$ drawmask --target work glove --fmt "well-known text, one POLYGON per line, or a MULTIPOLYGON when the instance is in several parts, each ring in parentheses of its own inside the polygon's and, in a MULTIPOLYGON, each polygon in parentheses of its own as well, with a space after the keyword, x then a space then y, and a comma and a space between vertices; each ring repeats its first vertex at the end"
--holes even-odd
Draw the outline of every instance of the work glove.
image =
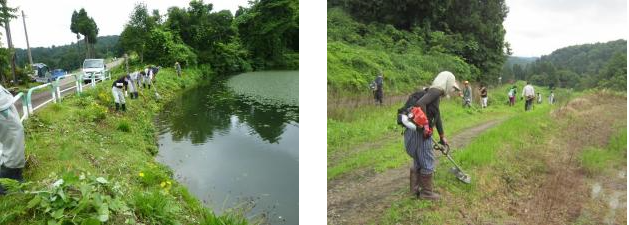
POLYGON ((440 135, 440 139, 439 143, 445 146, 448 146, 448 142, 445 136, 446 135, 440 135))
POLYGON ((424 125, 423 130, 424 139, 430 138, 430 137, 432 134, 432 130, 429 125, 424 125))

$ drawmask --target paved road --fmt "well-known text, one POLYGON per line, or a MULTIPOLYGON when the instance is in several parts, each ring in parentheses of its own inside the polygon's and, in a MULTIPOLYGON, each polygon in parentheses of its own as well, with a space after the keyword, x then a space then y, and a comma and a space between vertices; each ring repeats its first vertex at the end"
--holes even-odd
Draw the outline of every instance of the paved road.
MULTIPOLYGON (((52 97, 49 86, 42 91, 38 93, 33 93, 31 99, 33 108, 39 109, 38 106, 45 104, 51 101, 52 97)), ((64 79, 60 80, 60 87, 61 95, 64 96, 76 93, 76 82, 75 77, 71 76, 64 79)), ((117 60, 106 64, 108 69, 112 69, 122 64, 123 59, 119 59, 117 60)), ((15 105, 21 117, 23 113, 22 110, 22 105, 21 100, 15 103, 15 105)), ((82 87, 85 89, 91 88, 91 85, 86 85, 82 87)))

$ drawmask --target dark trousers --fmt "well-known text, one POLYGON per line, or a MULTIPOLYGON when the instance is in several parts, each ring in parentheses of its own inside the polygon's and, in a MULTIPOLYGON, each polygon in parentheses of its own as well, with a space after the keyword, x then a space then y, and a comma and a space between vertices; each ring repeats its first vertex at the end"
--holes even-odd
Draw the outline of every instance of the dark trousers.
POLYGON ((528 111, 532 109, 533 101, 535 99, 531 98, 533 99, 526 99, 525 106, 525 111, 528 111))
POLYGON ((382 89, 378 89, 374 91, 374 97, 376 102, 380 104, 384 103, 383 102, 383 91, 382 89))

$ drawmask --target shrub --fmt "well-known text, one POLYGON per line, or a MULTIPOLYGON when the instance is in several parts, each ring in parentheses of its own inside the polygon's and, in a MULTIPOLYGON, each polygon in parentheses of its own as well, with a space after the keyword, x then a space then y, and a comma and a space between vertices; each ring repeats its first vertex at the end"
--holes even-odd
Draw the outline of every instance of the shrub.
POLYGON ((156 186, 160 184, 165 181, 169 181, 170 179, 168 175, 157 170, 157 165, 150 163, 149 165, 138 173, 138 178, 140 182, 141 183, 145 186, 147 187, 156 186))
POLYGON ((96 103, 92 102, 87 108, 81 110, 79 113, 83 120, 91 122, 95 122, 104 120, 107 116, 107 112, 108 112, 107 108, 96 103))
POLYGON ((169 196, 165 195, 160 192, 144 192, 140 193, 134 193, 133 203, 135 207, 135 213, 141 220, 147 224, 175 224, 175 214, 178 210, 178 208, 173 207, 172 201, 169 196))
POLYGON ((113 101, 112 93, 110 91, 104 90, 100 90, 97 95, 97 99, 99 102, 99 103, 104 105, 111 104, 113 101))
POLYGON ((32 194, 33 196, 27 204, 27 208, 45 217, 49 224, 99 224, 109 221, 111 212, 121 215, 129 215, 130 211, 122 197, 122 192, 119 184, 113 184, 105 178, 83 173, 78 176, 74 172, 69 172, 58 178, 53 175, 55 182, 41 190, 26 191, 27 194, 32 194))
POLYGON ((119 122, 118 121, 117 130, 124 132, 128 132, 126 133, 130 132, 130 125, 128 121, 124 120, 123 120, 119 122))

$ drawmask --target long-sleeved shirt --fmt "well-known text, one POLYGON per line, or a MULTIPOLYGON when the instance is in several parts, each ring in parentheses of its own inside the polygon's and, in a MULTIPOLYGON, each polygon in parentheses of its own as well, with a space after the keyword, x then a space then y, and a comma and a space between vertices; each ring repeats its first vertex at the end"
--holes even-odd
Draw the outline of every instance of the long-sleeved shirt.
POLYGON ((421 107, 422 111, 426 113, 428 118, 430 122, 430 127, 436 126, 437 129, 440 136, 444 134, 444 131, 441 118, 440 117, 440 108, 439 110, 440 96, 444 93, 440 89, 434 88, 429 88, 427 92, 415 103, 415 106, 421 107))
POLYGON ((523 91, 522 96, 525 97, 534 97, 535 95, 534 89, 532 85, 528 84, 530 85, 526 85, 523 89, 523 91))
POLYGON ((376 86, 377 91, 378 90, 381 90, 383 87, 383 77, 381 76, 377 76, 374 82, 375 82, 376 86))
POLYGON ((470 86, 466 86, 468 87, 465 87, 463 91, 463 95, 464 99, 472 99, 472 91, 470 86))
POLYGON ((122 88, 124 88, 122 87, 127 88, 128 85, 128 81, 126 77, 123 77, 113 82, 112 87, 122 88))
POLYGON ((13 95, 8 91, 1 85, 0 86, 0 111, 3 111, 9 108, 13 103, 13 95))

